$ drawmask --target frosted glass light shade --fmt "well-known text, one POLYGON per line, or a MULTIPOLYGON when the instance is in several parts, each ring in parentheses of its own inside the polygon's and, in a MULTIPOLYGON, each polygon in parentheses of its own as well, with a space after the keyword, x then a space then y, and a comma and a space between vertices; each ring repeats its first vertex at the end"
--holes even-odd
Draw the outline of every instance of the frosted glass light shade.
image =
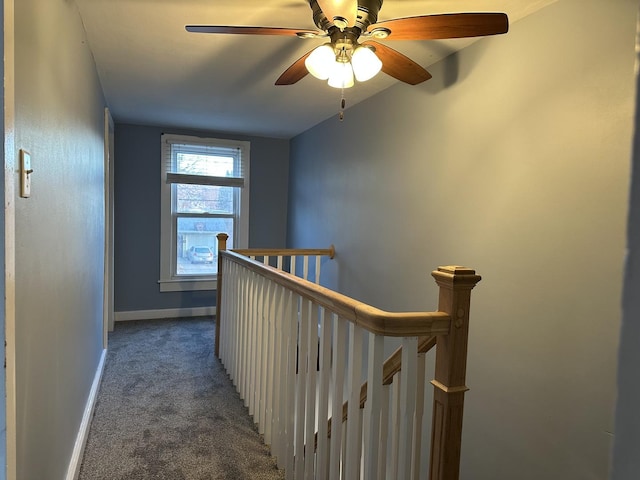
POLYGON ((375 76, 381 69, 382 63, 373 50, 365 46, 358 46, 353 53, 351 61, 355 77, 360 83, 368 80, 375 76))
POLYGON ((339 62, 335 61, 333 66, 328 81, 329 86, 336 88, 351 88, 354 84, 354 78, 353 69, 350 63, 339 62))
POLYGON ((328 43, 320 46, 313 50, 313 52, 305 59, 305 65, 308 71, 315 77, 322 80, 326 80, 329 78, 333 65, 335 62, 335 53, 333 47, 328 43))

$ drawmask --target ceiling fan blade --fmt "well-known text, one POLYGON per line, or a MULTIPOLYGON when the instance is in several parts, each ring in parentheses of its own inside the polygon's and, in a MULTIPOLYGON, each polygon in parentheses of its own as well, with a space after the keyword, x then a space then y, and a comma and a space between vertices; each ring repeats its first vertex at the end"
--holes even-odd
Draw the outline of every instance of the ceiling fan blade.
POLYGON ((357 19, 358 5, 358 0, 317 0, 317 2, 323 12, 329 21, 333 23, 335 17, 340 17, 346 19, 348 26, 354 26, 357 19))
POLYGON ((372 32, 377 28, 385 28, 391 30, 388 40, 415 40, 446 39, 493 35, 507 33, 509 26, 507 14, 501 13, 455 13, 449 14, 428 15, 395 19, 377 23, 369 26, 368 32, 372 32))
POLYGON ((196 33, 235 34, 262 35, 294 36, 305 37, 315 37, 325 35, 316 31, 301 29, 296 29, 276 27, 233 26, 222 26, 200 25, 188 25, 184 28, 189 32, 196 33))
POLYGON ((362 44, 374 46, 376 54, 382 62, 382 71, 387 74, 399 80, 411 85, 415 85, 430 79, 433 76, 422 67, 404 55, 397 51, 380 43, 372 41, 367 41, 362 44))
POLYGON ((291 85, 297 82, 303 78, 309 73, 305 65, 305 61, 307 57, 311 54, 313 50, 311 50, 304 55, 283 72, 280 77, 276 80, 275 85, 291 85))

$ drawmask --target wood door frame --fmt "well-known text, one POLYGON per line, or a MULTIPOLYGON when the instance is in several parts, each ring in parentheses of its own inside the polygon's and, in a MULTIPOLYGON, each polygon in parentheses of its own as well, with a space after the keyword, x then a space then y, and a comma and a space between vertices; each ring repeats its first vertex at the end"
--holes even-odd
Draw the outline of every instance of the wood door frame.
POLYGON ((114 199, 113 195, 114 187, 113 163, 114 155, 114 123, 109 109, 105 107, 104 118, 104 194, 105 206, 104 213, 105 219, 104 231, 105 239, 104 262, 104 289, 103 312, 103 348, 107 349, 108 339, 108 332, 113 331, 114 325, 114 244, 114 199))
POLYGON ((0 473, 5 480, 17 480, 17 439, 16 394, 15 307, 15 222, 16 155, 15 144, 15 80, 14 57, 15 46, 14 25, 14 0, 2 0, 3 24, 4 78, 3 92, 4 116, 4 143, 3 147, 4 159, 4 217, 3 233, 5 241, 4 247, 5 273, 4 310, 5 320, 5 393, 6 399, 5 412, 0 412, 6 419, 6 471, 0 473))

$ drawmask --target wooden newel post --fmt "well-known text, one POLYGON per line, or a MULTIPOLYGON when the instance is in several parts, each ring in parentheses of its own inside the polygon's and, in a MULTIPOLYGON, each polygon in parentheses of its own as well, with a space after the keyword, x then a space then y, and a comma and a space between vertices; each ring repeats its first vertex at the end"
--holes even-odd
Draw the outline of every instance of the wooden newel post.
POLYGON ((444 266, 431 273, 440 287, 438 310, 449 313, 451 317, 451 326, 449 335, 437 336, 435 379, 431 382, 434 386, 434 395, 431 446, 430 480, 458 480, 459 476, 464 398, 464 394, 468 389, 465 384, 469 319, 470 295, 472 289, 482 278, 471 269, 457 266, 444 266))
POLYGON ((218 245, 217 246, 217 283, 216 320, 215 347, 215 356, 220 357, 219 349, 220 343, 221 304, 222 282, 222 261, 220 252, 227 249, 227 241, 229 236, 224 233, 219 233, 217 236, 218 245))

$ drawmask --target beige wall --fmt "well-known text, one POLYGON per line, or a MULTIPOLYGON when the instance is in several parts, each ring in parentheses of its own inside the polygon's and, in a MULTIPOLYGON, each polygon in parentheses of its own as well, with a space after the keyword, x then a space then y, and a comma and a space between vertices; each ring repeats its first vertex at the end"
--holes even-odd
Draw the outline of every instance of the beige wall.
POLYGON ((616 362, 625 240, 634 86, 634 47, 637 1, 562 0, 513 25, 508 35, 483 40, 429 68, 434 78, 421 86, 398 85, 348 110, 342 123, 333 118, 292 140, 289 235, 290 246, 336 244, 337 260, 327 272, 329 280, 343 292, 386 309, 435 308, 437 292, 429 273, 436 265, 459 264, 474 267, 484 278, 472 295, 468 385, 462 459, 463 480, 577 480, 606 478, 612 441, 616 362))
POLYGON ((103 190, 103 100, 92 57, 89 51, 75 3, 61 0, 21 0, 15 2, 16 149, 24 148, 32 154, 32 195, 30 199, 15 198, 16 277, 17 471, 17 479, 63 479, 67 470, 89 392, 102 350, 102 299, 104 235, 103 190))

